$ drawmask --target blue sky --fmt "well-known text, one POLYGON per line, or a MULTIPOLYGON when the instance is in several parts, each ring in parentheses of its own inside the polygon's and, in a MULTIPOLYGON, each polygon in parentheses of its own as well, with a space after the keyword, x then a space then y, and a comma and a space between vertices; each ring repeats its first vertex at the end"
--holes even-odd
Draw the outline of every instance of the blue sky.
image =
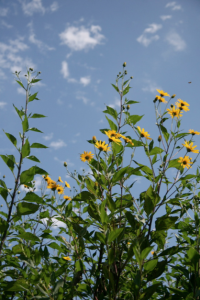
MULTIPOLYGON (((21 70, 22 79, 28 67, 41 72, 42 81, 33 88, 33 92, 39 91, 38 96, 41 100, 32 102, 29 107, 29 112, 45 114, 48 118, 40 119, 32 119, 31 126, 39 128, 44 134, 30 133, 30 142, 38 142, 47 145, 49 149, 35 150, 31 153, 40 159, 42 168, 49 172, 51 177, 56 180, 59 176, 68 181, 72 187, 76 183, 71 179, 66 177, 66 172, 62 162, 67 161, 71 172, 75 169, 80 173, 82 168, 88 169, 85 163, 80 161, 80 154, 84 151, 93 151, 93 147, 86 142, 94 135, 99 139, 105 138, 98 130, 108 127, 103 111, 108 104, 119 110, 119 96, 110 84, 115 82, 116 75, 122 70, 123 61, 127 63, 128 76, 134 77, 131 83, 132 88, 127 98, 141 102, 131 107, 131 114, 146 114, 138 124, 150 133, 151 137, 157 139, 158 133, 155 124, 153 100, 157 93, 155 89, 162 89, 171 95, 173 94, 190 104, 190 112, 184 114, 182 125, 183 130, 193 129, 200 132, 199 111, 200 107, 199 96, 199 84, 200 62, 199 58, 200 38, 199 32, 200 24, 200 2, 196 0, 167 1, 163 0, 129 1, 88 1, 12 0, 0 0, 0 127, 18 138, 21 127, 20 121, 13 108, 13 103, 20 108, 25 102, 23 91, 15 82, 13 72, 21 70)), ((1 130, 0 135, 0 154, 15 154, 18 161, 17 152, 1 130)), ((0 160, 0 177, 5 174, 8 182, 11 172, 5 168, 4 162, 0 160)), ((135 159, 141 162, 145 157, 140 151, 136 151, 135 159)), ((143 191, 143 181, 139 180, 137 186, 138 191, 143 191)), ((32 162, 26 162, 24 168, 32 166, 32 162)), ((200 149, 199 136, 195 142, 200 149)), ((130 135, 135 138, 134 133, 130 131, 130 135)), ((39 177, 37 183, 39 188, 39 177)))

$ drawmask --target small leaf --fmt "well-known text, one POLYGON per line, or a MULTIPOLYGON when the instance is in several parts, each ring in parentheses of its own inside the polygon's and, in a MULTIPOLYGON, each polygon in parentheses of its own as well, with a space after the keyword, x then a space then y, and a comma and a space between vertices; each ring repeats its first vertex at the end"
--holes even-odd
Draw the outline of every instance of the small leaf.
POLYGON ((22 159, 23 158, 27 157, 30 153, 30 145, 28 140, 27 138, 23 146, 21 151, 22 155, 22 159))
POLYGON ((101 243, 106 244, 106 237, 103 233, 99 232, 95 232, 95 235, 96 239, 100 241, 101 243))
POLYGON ((150 155, 161 154, 163 151, 164 150, 158 147, 154 147, 150 152, 150 155))
POLYGON ((18 202, 17 210, 17 214, 20 215, 27 215, 35 213, 39 208, 39 205, 34 204, 25 202, 20 202, 19 204, 18 202))
POLYGON ((34 127, 31 128, 29 128, 29 131, 33 131, 41 133, 44 133, 38 129, 34 127))
POLYGON ((20 81, 16 80, 17 83, 25 90, 26 90, 24 86, 20 81))
POLYGON ((167 142, 168 142, 169 136, 169 134, 166 128, 162 125, 160 125, 161 130, 163 134, 166 141, 167 142))
POLYGON ((26 158, 33 161, 38 162, 40 163, 39 159, 36 157, 32 155, 33 156, 27 156, 26 158))
POLYGON ((111 84, 117 92, 119 92, 119 88, 113 84, 111 84))
POLYGON ((36 83, 42 80, 40 79, 32 79, 31 83, 36 83))
POLYGON ((29 147, 34 148, 48 148, 48 147, 42 144, 38 143, 34 143, 29 147))
POLYGON ((190 261, 194 264, 198 263, 199 259, 200 259, 200 255, 198 254, 197 250, 191 247, 188 251, 187 254, 190 261))
POLYGON ((115 130, 117 133, 117 129, 118 129, 116 124, 106 116, 106 118, 110 126, 111 130, 115 130))
POLYGON ((153 271, 157 265, 158 261, 158 259, 155 259, 151 260, 145 263, 144 265, 144 269, 147 271, 153 271))
POLYGON ((40 204, 44 204, 45 203, 43 199, 36 194, 32 192, 28 192, 22 200, 25 200, 29 202, 35 202, 40 204))
POLYGON ((8 190, 6 188, 0 187, 0 195, 2 196, 5 201, 6 201, 8 194, 8 190))
POLYGON ((45 115, 35 113, 36 114, 34 114, 29 118, 43 118, 47 116, 43 116, 45 115))
POLYGON ((19 235, 18 236, 18 237, 27 241, 35 241, 40 242, 40 240, 37 236, 32 233, 28 232, 25 232, 19 235))
POLYGON ((123 91, 123 96, 127 94, 129 91, 130 88, 132 88, 128 85, 123 91))
POLYGON ((29 97, 29 101, 27 102, 30 102, 36 99, 37 100, 38 100, 37 97, 38 92, 36 92, 36 93, 30 96, 29 97))
POLYGON ((122 232, 123 230, 123 228, 118 228, 114 230, 109 233, 108 238, 108 243, 110 243, 116 239, 122 232))
POLYGON ((115 172, 113 178, 112 179, 113 184, 114 183, 121 180, 124 176, 125 173, 127 173, 129 167, 125 167, 119 170, 120 171, 115 172))
POLYGON ((7 222, 7 221, 0 217, 0 232, 3 233, 8 229, 9 225, 7 222))
POLYGON ((144 115, 141 116, 137 115, 132 115, 128 118, 128 122, 132 123, 134 125, 142 119, 144 115))
POLYGON ((118 115, 116 110, 111 107, 107 106, 105 107, 108 109, 102 112, 109 114, 117 121, 117 117, 118 115))
POLYGON ((27 116, 25 114, 24 120, 22 122, 23 131, 24 133, 27 132, 29 127, 28 120, 27 116))
POLYGON ((25 113, 21 110, 20 110, 13 104, 14 107, 21 120, 22 120, 22 117, 25 113))
POLYGON ((82 192, 76 195, 72 200, 75 201, 83 201, 87 203, 89 199, 90 200, 94 200, 95 198, 93 194, 87 191, 82 191, 82 192))
POLYGON ((141 102, 130 100, 125 104, 132 104, 139 103, 141 102))
POLYGON ((155 223, 156 227, 157 232, 158 231, 167 230, 174 226, 175 222, 177 221, 178 217, 163 216, 159 218, 158 217, 155 223))
POLYGON ((10 155, 5 156, 7 155, 0 155, 3 160, 9 168, 13 174, 14 166, 14 162, 12 158, 11 160, 11 156, 13 157, 15 156, 10 155))
POLYGON ((8 133, 4 131, 4 132, 8 138, 13 144, 16 148, 17 146, 17 140, 13 135, 8 133))

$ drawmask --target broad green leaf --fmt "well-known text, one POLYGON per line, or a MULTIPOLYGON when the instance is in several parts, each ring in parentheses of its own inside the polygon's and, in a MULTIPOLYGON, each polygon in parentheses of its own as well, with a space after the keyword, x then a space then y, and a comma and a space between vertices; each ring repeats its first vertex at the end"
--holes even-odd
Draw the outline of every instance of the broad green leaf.
POLYGON ((158 231, 167 230, 174 226, 175 222, 177 221, 178 217, 164 216, 163 216, 159 218, 158 217, 155 223, 156 227, 157 232, 158 231))
POLYGON ((0 179, 0 185, 5 188, 7 189, 7 187, 4 181, 0 179))
POLYGON ((133 229, 135 230, 137 226, 138 222, 139 221, 136 221, 135 217, 130 211, 126 211, 125 214, 128 221, 133 229))
POLYGON ((65 282, 64 279, 61 279, 59 280, 55 283, 55 286, 53 290, 53 295, 57 295, 56 294, 61 286, 62 288, 65 282))
POLYGON ((8 138, 13 144, 17 149, 17 140, 13 135, 8 133, 4 131, 4 132, 8 138))
POLYGON ((28 131, 29 127, 28 119, 26 115, 25 114, 24 119, 22 122, 23 131, 24 133, 28 131))
POLYGON ((127 94, 129 91, 130 88, 132 88, 128 85, 123 91, 123 96, 127 94))
POLYGON ((159 287, 160 287, 162 283, 156 283, 152 285, 143 290, 143 294, 141 294, 141 299, 148 300, 148 299, 152 299, 152 295, 156 292, 157 292, 159 287))
POLYGON ((21 151, 22 155, 22 159, 23 158, 27 157, 30 153, 30 145, 28 140, 27 138, 23 146, 21 151))
POLYGON ((27 241, 35 241, 40 242, 40 240, 37 236, 32 233, 28 232, 24 232, 24 233, 18 235, 18 237, 27 241))
POLYGON ((29 147, 34 148, 48 148, 48 147, 42 144, 38 143, 34 143, 29 147))
POLYGON ((29 285, 27 284, 25 279, 19 279, 15 281, 10 281, 6 283, 5 291, 6 290, 8 292, 13 292, 26 291, 24 290, 28 291, 29 287, 29 285))
POLYGON ((82 191, 82 192, 78 194, 74 197, 71 199, 74 201, 83 201, 87 203, 89 199, 90 200, 94 200, 95 198, 95 196, 91 193, 87 191, 82 191))
POLYGON ((118 228, 114 230, 109 233, 108 238, 108 243, 110 243, 116 239, 122 232, 123 230, 123 228, 118 228))
POLYGON ((150 152, 150 155, 161 154, 163 151, 164 150, 158 147, 154 147, 150 152))
POLYGON ((31 83, 36 83, 42 80, 40 79, 32 79, 31 83))
POLYGON ((5 156, 7 155, 0 155, 3 160, 9 168, 13 174, 14 166, 14 159, 13 161, 14 156, 10 155, 5 156))
POLYGON ((36 99, 37 100, 38 100, 37 96, 38 92, 37 92, 34 94, 29 96, 29 102, 30 102, 36 99))
POLYGON ((106 118, 110 126, 111 130, 115 130, 117 133, 117 125, 111 120, 106 116, 106 118))
POLYGON ((154 142, 154 140, 152 140, 149 144, 149 152, 151 152, 153 148, 154 142))
POLYGON ((69 202, 65 209, 65 217, 69 217, 71 214, 73 208, 72 203, 73 202, 69 202))
POLYGON ((105 200, 101 203, 100 208, 100 216, 102 224, 105 224, 103 223, 107 224, 109 219, 107 213, 105 209, 106 204, 106 200, 105 200))
POLYGON ((116 259, 115 255, 115 251, 114 247, 113 247, 109 249, 108 254, 108 261, 109 265, 113 264, 113 263, 116 259))
POLYGON ((123 151, 123 146, 120 142, 120 144, 118 144, 114 142, 112 142, 112 147, 113 155, 115 155, 115 156, 122 151, 123 151))
POLYGON ((24 200, 30 202, 35 202, 40 204, 44 204, 45 203, 43 199, 33 192, 28 192, 22 200, 24 200))
POLYGON ((0 195, 2 196, 5 201, 6 201, 8 194, 8 190, 6 188, 0 187, 0 195))
POLYGON ((157 256, 160 256, 158 257, 167 255, 171 256, 179 252, 183 249, 184 249, 186 248, 182 248, 178 246, 173 246, 169 248, 168 248, 163 251, 157 256))
POLYGON ((151 260, 145 263, 144 265, 144 269, 147 271, 153 271, 157 265, 158 261, 158 259, 155 259, 151 260))
POLYGON ((46 175, 48 175, 48 173, 44 170, 36 166, 35 166, 31 167, 31 168, 27 170, 22 172, 20 178, 20 184, 26 184, 33 180, 35 174, 46 175))
POLYGON ((134 125, 141 120, 144 115, 141 116, 137 115, 132 115, 128 118, 128 122, 133 124, 134 125))
POLYGON ((198 263, 199 259, 200 259, 200 255, 198 254, 197 250, 191 247, 190 248, 187 252, 188 257, 190 261, 194 264, 198 263))
POLYGON ((0 232, 3 233, 8 229, 9 225, 7 222, 7 221, 0 217, 0 232))
POLYGON ((141 259, 146 259, 146 258, 150 252, 154 247, 152 245, 151 247, 147 247, 142 251, 141 255, 141 259))
POLYGON ((47 218, 49 218, 50 217, 49 212, 48 210, 41 212, 39 216, 40 219, 47 218))
POLYGON ((18 81, 17 79, 16 82, 25 90, 26 90, 23 84, 21 83, 23 82, 18 81))
POLYGON ((170 161, 168 165, 168 169, 171 168, 175 168, 179 170, 181 167, 181 165, 179 161, 178 163, 179 158, 171 160, 170 161))
POLYGON ((126 103, 127 105, 130 104, 140 103, 141 102, 130 100, 126 103))
POLYGON ((168 142, 169 136, 169 134, 166 128, 162 125, 160 125, 160 128, 163 134, 166 141, 167 142, 168 142))
POLYGON ((196 177, 196 175, 189 174, 183 177, 181 177, 180 181, 181 179, 181 181, 184 180, 188 180, 196 177))
POLYGON ((36 157, 32 155, 31 156, 27 156, 26 158, 33 161, 38 162, 40 163, 39 159, 36 157))
POLYGON ((111 84, 117 92, 119 92, 119 88, 113 84, 111 84))
POLYGON ((25 202, 20 202, 19 204, 18 202, 17 210, 17 214, 20 215, 27 215, 35 213, 39 208, 39 205, 34 204, 25 202))
POLYGON ((109 209, 112 213, 114 212, 116 208, 115 203, 112 198, 108 193, 106 199, 107 200, 107 204, 109 209))
POLYGON ((164 260, 159 262, 158 262, 156 267, 155 267, 153 271, 149 271, 147 274, 147 281, 151 281, 156 278, 157 278, 162 275, 165 270, 166 267, 168 262, 166 261, 168 260, 164 260))
POLYGON ((119 170, 120 171, 115 172, 113 176, 112 181, 114 183, 121 180, 124 176, 125 173, 127 173, 129 167, 125 167, 119 170))
POLYGON ((41 133, 44 133, 35 127, 31 127, 33 128, 29 128, 29 131, 33 131, 41 133))
POLYGON ((13 104, 14 107, 21 120, 22 120, 22 116, 25 114, 24 111, 20 110, 13 104))
POLYGON ((42 118, 47 117, 45 115, 34 113, 36 114, 34 114, 29 118, 42 118))
POLYGON ((105 113, 110 114, 117 122, 117 117, 118 115, 116 110, 109 106, 106 106, 107 110, 103 111, 103 113, 105 113))
POLYGON ((99 232, 95 232, 95 235, 96 239, 100 241, 101 243, 106 244, 106 237, 103 233, 99 232))
POLYGON ((143 146, 143 142, 132 139, 133 144, 134 142, 134 147, 139 147, 143 146))
POLYGON ((62 251, 62 248, 55 242, 51 242, 53 243, 48 244, 48 248, 49 247, 53 249, 57 249, 56 250, 62 251))

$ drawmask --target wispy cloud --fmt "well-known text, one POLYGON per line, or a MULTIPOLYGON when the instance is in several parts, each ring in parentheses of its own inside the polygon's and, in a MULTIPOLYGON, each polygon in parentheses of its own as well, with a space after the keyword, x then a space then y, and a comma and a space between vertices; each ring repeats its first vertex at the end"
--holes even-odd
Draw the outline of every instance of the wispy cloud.
POLYGON ((64 78, 68 78, 69 76, 69 72, 68 63, 65 61, 63 61, 61 65, 61 74, 62 74, 64 78))
POLYGON ((58 157, 54 157, 54 160, 59 162, 59 163, 63 165, 65 161, 66 161, 68 166, 73 167, 74 166, 74 162, 73 164, 69 159, 65 160, 64 162, 64 160, 60 160, 58 157))
POLYGON ((0 11, 0 16, 2 17, 7 16, 8 10, 8 8, 2 8, 1 6, 0 11))
POLYGON ((8 104, 6 102, 0 102, 0 109, 2 109, 8 104))
POLYGON ((109 106, 113 108, 121 107, 120 106, 120 100, 117 98, 115 98, 114 102, 108 105, 109 106))
POLYGON ((53 133, 50 133, 48 134, 42 137, 47 141, 53 138, 53 133))
POLYGON ((57 2, 53 2, 50 7, 51 11, 53 12, 57 10, 58 10, 59 7, 57 2))
POLYGON ((172 16, 170 15, 163 15, 159 17, 164 21, 172 18, 172 16))
POLYGON ((2 19, 1 23, 3 26, 9 29, 13 27, 13 26, 7 23, 3 20, 2 19))
POLYGON ((90 76, 85 76, 87 77, 82 77, 80 78, 80 82, 84 87, 88 85, 91 81, 91 80, 90 76))
POLYGON ((28 24, 28 26, 30 29, 29 41, 33 44, 35 44, 41 52, 45 52, 46 50, 51 51, 56 49, 53 47, 51 47, 46 44, 42 41, 36 38, 36 35, 35 35, 32 22, 28 24))
POLYGON ((171 32, 167 35, 166 40, 171 46, 173 46, 174 51, 181 51, 185 50, 186 46, 186 43, 181 37, 178 33, 174 32, 171 32))
POLYGON ((31 16, 35 13, 40 13, 44 14, 45 13, 45 9, 42 4, 42 0, 33 0, 27 3, 27 1, 25 0, 19 0, 19 1, 22 5, 22 9, 24 13, 25 14, 31 16))
POLYGON ((157 91, 157 89, 161 89, 161 88, 155 81, 147 79, 146 81, 145 79, 145 87, 144 87, 141 89, 145 92, 149 92, 154 94, 154 96, 156 92, 157 93, 156 89, 157 91))
POLYGON ((92 49, 99 44, 101 44, 103 39, 106 37, 99 32, 101 32, 101 28, 102 27, 93 25, 89 28, 86 28, 83 26, 78 27, 72 26, 67 27, 63 32, 59 34, 61 40, 61 44, 67 45, 72 51, 78 51, 92 49))
POLYGON ((49 147, 54 148, 52 149, 57 150, 63 147, 66 147, 67 146, 65 142, 63 140, 59 139, 57 140, 59 141, 53 141, 51 142, 49 147))
POLYGON ((173 11, 177 10, 181 10, 182 9, 181 5, 177 5, 176 2, 170 2, 168 3, 167 3, 165 7, 168 8, 168 7, 172 9, 173 11))
POLYGON ((143 46, 148 47, 150 43, 154 42, 152 41, 157 41, 159 39, 159 35, 154 35, 149 37, 149 34, 153 34, 155 33, 162 28, 162 25, 160 24, 159 24, 154 23, 150 24, 148 28, 145 29, 142 35, 137 38, 137 41, 143 45, 143 46))
POLYGON ((87 104, 89 101, 89 99, 84 96, 80 95, 75 97, 77 98, 75 99, 82 100, 84 104, 87 104))

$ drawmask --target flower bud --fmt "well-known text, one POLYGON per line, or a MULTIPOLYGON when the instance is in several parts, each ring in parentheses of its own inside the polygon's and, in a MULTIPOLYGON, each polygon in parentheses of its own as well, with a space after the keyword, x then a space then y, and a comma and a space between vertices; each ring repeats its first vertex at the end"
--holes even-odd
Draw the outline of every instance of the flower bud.
POLYGON ((127 105, 127 110, 131 109, 130 108, 130 105, 127 105))
POLYGON ((130 79, 133 79, 133 76, 131 76, 130 79))
POLYGON ((123 67, 126 67, 126 62, 124 62, 123 65, 123 67))
POLYGON ((41 74, 40 70, 38 73, 39 74, 41 74))
POLYGON ((125 110, 125 106, 123 104, 123 110, 125 110))
POLYGON ((64 166, 67 167, 67 162, 64 162, 64 166))
POLYGON ((33 71, 33 68, 29 68, 30 71, 33 71))
POLYGON ((125 69, 124 74, 127 75, 127 70, 126 71, 125 69))
POLYGON ((175 106, 172 104, 169 106, 172 108, 175 106))
POLYGON ((121 74, 121 72, 118 73, 121 74))
POLYGON ((157 97, 152 101, 155 103, 156 103, 157 99, 157 97))
POLYGON ((161 142, 162 138, 162 136, 160 134, 158 137, 158 141, 161 142))
POLYGON ((96 136, 93 136, 92 138, 93 142, 96 142, 97 141, 96 136))
POLYGON ((170 97, 172 98, 175 98, 176 94, 174 94, 170 97))
POLYGON ((18 194, 20 194, 20 191, 18 191, 18 194))
POLYGON ((3 175, 3 179, 4 178, 7 176, 3 175))

